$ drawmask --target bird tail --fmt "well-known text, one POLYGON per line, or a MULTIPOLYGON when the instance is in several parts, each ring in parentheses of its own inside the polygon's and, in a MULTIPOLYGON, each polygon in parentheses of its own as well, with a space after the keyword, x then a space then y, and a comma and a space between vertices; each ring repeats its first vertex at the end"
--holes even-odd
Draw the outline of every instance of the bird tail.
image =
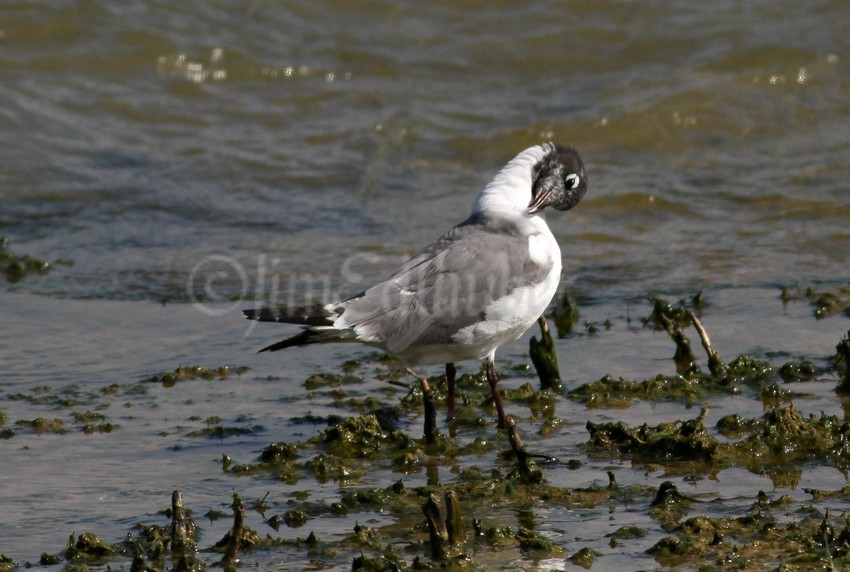
POLYGON ((264 322, 275 322, 296 324, 307 326, 298 334, 262 348, 258 352, 276 351, 290 347, 307 345, 326 342, 341 342, 353 340, 355 334, 351 331, 333 328, 332 325, 338 316, 319 303, 312 306, 302 307, 267 307, 243 310, 243 314, 248 319, 264 322))

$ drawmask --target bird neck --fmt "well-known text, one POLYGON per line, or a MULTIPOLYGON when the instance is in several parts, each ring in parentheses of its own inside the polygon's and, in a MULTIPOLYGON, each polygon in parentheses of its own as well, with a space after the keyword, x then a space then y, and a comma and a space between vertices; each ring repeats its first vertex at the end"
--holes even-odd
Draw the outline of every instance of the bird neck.
POLYGON ((528 206, 531 201, 532 175, 534 168, 552 149, 551 144, 543 144, 526 149, 505 165, 478 195, 474 203, 472 211, 472 216, 497 217, 504 217, 512 214, 528 216, 527 211, 528 206))

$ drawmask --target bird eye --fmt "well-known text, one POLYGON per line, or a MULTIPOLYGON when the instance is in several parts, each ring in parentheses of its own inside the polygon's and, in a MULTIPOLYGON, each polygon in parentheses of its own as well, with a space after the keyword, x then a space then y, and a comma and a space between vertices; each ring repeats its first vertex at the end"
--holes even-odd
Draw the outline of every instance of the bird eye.
POLYGON ((565 181, 566 187, 567 185, 568 190, 572 190, 576 188, 579 184, 580 180, 579 176, 576 174, 571 174, 566 177, 565 181))

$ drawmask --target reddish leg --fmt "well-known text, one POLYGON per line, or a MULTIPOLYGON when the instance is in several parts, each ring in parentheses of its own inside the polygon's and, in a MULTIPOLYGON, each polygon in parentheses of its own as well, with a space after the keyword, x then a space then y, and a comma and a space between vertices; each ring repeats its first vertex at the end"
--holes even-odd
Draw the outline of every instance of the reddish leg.
POLYGON ((447 402, 447 415, 446 420, 451 421, 455 419, 455 380, 457 371, 454 364, 450 362, 445 365, 448 389, 447 402))

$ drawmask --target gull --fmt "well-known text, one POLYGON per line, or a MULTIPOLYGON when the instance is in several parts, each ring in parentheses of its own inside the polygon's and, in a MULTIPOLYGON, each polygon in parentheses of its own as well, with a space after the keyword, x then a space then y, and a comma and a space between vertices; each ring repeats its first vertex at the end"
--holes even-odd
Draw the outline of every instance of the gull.
POLYGON ((455 418, 455 361, 482 360, 501 428, 507 425, 494 365, 495 353, 500 346, 521 336, 546 310, 557 290, 561 272, 561 251, 544 218, 545 207, 564 211, 576 206, 587 190, 586 170, 575 148, 549 143, 529 147, 508 162, 476 197, 470 215, 400 266, 389 278, 345 300, 305 307, 266 307, 242 311, 247 319, 303 325, 302 332, 258 350, 264 352, 319 343, 356 342, 378 348, 397 358, 406 366, 445 364, 448 386, 448 420, 455 418))

